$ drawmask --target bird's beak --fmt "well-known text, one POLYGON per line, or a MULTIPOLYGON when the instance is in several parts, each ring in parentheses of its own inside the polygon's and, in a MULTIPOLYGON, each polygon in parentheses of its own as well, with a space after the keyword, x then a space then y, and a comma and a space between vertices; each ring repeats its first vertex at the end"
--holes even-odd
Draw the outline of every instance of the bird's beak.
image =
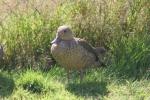
POLYGON ((56 44, 60 42, 60 39, 57 35, 56 38, 50 43, 52 44, 56 43, 56 44))

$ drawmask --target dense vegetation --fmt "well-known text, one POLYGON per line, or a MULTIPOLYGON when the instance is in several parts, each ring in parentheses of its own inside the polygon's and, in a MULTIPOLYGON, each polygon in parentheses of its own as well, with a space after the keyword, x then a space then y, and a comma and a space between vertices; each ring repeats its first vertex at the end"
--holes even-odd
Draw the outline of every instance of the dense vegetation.
MULTIPOLYGON (((4 20, 2 19, 0 23, 0 43, 4 48, 4 56, 0 63, 0 79, 4 79, 9 81, 14 89, 14 94, 8 98, 18 99, 21 98, 34 98, 39 94, 30 94, 27 90, 38 93, 42 93, 45 94, 38 97, 47 99, 52 97, 57 99, 64 98, 64 99, 69 97, 74 99, 78 98, 82 99, 88 97, 89 99, 96 98, 104 98, 109 99, 113 98, 119 99, 123 98, 128 99, 132 94, 131 98, 142 99, 150 97, 147 93, 150 92, 150 89, 144 89, 144 88, 150 87, 149 81, 150 75, 150 0, 73 0, 60 1, 54 0, 47 0, 43 2, 38 0, 21 2, 14 0, 19 4, 13 8, 10 4, 2 0, 0 2, 0 8, 7 9, 6 13, 1 12, 1 16, 4 16, 4 20), (86 74, 85 83, 78 85, 79 84, 72 84, 65 88, 66 83, 62 80, 66 80, 63 69, 56 67, 60 65, 57 65, 48 72, 42 72, 41 69, 49 67, 47 59, 51 58, 50 49, 50 42, 55 36, 56 31, 59 26, 65 24, 70 25, 72 28, 76 36, 85 39, 94 46, 103 46, 108 50, 104 58, 104 62, 107 64, 107 68, 103 69, 93 69, 86 74), (89 87, 94 85, 95 87, 91 89, 92 93, 83 94, 87 91, 82 91, 81 87, 86 90, 86 86, 89 87), (101 83, 91 83, 94 79, 101 83), (61 97, 55 98, 55 95, 59 95, 61 97), (18 73, 14 73, 17 69, 18 73), (75 95, 70 93, 75 92, 75 95), (89 84, 85 84, 89 81, 89 84), (107 85, 108 91, 106 88, 107 85)), ((0 96, 1 94, 1 85, 0 83, 0 96)), ((74 73, 75 77, 76 73, 74 73)))

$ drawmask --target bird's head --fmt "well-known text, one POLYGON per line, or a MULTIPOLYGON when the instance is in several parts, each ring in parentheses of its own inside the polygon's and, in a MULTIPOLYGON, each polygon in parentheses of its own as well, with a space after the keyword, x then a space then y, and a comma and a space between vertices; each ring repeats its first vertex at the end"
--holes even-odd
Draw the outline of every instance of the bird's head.
POLYGON ((50 43, 54 44, 52 43, 57 43, 62 40, 72 40, 73 38, 73 34, 69 26, 64 25, 59 27, 58 28, 57 33, 56 34, 56 38, 50 43))

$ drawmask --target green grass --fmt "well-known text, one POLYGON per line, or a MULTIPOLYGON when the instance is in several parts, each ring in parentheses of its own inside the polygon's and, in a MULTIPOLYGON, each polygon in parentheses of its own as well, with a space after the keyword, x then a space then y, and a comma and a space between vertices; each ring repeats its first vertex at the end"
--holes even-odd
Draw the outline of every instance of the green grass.
POLYGON ((86 74, 84 78, 83 83, 79 83, 79 77, 76 72, 73 72, 71 82, 69 83, 67 82, 65 70, 56 66, 50 70, 46 72, 44 72, 40 70, 36 70, 30 69, 21 71, 16 73, 16 71, 12 72, 0 71, 1 75, 0 80, 4 80, 5 81, 0 81, 0 98, 6 100, 17 100, 24 99, 31 100, 29 99, 44 100, 69 100, 86 99, 91 100, 96 99, 113 100, 111 99, 120 100, 149 100, 150 98, 149 91, 150 93, 150 81, 145 79, 138 80, 134 81, 131 79, 119 79, 114 76, 109 75, 106 73, 106 69, 95 69, 87 70, 86 74))
POLYGON ((0 72, 0 96, 8 96, 12 94, 15 84, 13 79, 11 78, 13 77, 9 77, 7 74, 9 73, 6 73, 0 72))

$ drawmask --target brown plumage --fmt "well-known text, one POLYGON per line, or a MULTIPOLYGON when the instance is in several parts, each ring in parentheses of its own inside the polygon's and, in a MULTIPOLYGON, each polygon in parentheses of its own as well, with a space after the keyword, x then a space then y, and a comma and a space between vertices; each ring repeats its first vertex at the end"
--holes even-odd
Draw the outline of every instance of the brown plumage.
POLYGON ((96 52, 96 48, 94 48, 84 40, 79 38, 75 38, 73 35, 73 33, 69 27, 67 26, 60 26, 57 31, 56 38, 50 43, 52 43, 51 50, 52 55, 57 62, 64 67, 65 67, 68 73, 68 79, 69 81, 69 76, 70 70, 74 69, 78 69, 76 70, 80 71, 80 81, 82 81, 83 75, 83 69, 86 67, 92 66, 96 66, 100 65, 100 62, 98 57, 98 53, 96 52))

